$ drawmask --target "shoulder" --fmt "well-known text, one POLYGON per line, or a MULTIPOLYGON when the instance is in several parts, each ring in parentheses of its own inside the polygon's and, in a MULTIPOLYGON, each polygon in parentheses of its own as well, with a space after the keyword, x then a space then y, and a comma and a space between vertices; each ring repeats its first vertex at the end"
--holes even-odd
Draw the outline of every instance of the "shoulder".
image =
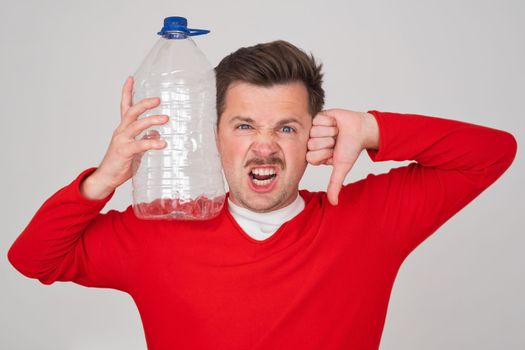
MULTIPOLYGON (((367 174, 365 177, 342 186, 339 196, 339 205, 333 208, 341 208, 350 205, 362 204, 378 194, 385 193, 388 189, 389 184, 387 179, 400 170, 396 169, 391 169, 388 173, 377 174, 371 173, 367 174)), ((311 201, 317 202, 322 206, 326 206, 333 207, 328 201, 327 195, 326 191, 313 191, 306 189, 301 189, 299 192, 307 204, 311 201)))

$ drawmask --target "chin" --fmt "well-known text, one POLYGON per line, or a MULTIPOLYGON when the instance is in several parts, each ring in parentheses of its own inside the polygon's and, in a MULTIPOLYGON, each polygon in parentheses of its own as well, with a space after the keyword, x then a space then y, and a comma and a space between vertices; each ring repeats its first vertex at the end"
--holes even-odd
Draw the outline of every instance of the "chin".
POLYGON ((244 197, 240 197, 242 205, 247 208, 255 212, 259 212, 261 213, 273 211, 281 208, 289 204, 290 196, 285 192, 279 192, 281 193, 265 194, 253 194, 244 197))
POLYGON ((281 203, 275 201, 261 200, 255 199, 257 200, 250 200, 248 199, 247 201, 243 201, 243 206, 252 211, 262 213, 271 211, 276 209, 275 208, 281 203))

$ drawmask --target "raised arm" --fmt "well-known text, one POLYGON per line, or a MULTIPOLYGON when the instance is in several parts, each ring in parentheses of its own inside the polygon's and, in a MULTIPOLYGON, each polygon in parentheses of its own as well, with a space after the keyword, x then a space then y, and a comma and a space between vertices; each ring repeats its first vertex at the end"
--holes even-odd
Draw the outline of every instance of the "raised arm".
POLYGON ((167 123, 167 116, 159 115, 139 119, 140 115, 147 110, 157 107, 160 102, 158 98, 145 99, 133 105, 131 101, 133 78, 128 78, 122 90, 121 111, 121 121, 114 133, 104 158, 98 167, 86 170, 69 185, 61 189, 45 202, 10 248, 8 258, 12 265, 26 276, 39 279, 42 283, 49 284, 55 281, 74 281, 84 285, 125 289, 127 284, 127 277, 130 243, 129 232, 123 220, 123 215, 131 215, 130 210, 126 213, 111 211, 106 214, 100 214, 101 210, 117 188, 132 176, 132 161, 135 156, 150 149, 160 149, 165 147, 165 141, 158 139, 135 139, 142 131, 151 126, 167 123))
MULTIPOLYGON (((515 138, 508 132, 454 120, 411 114, 388 113, 376 111, 369 111, 376 121, 379 138, 379 147, 365 147, 366 133, 359 134, 344 127, 349 120, 358 120, 351 111, 337 110, 330 110, 323 115, 333 118, 332 127, 338 127, 336 143, 332 151, 332 159, 325 160, 334 166, 332 177, 338 181, 342 178, 334 175, 338 166, 344 169, 349 169, 361 151, 366 149, 371 159, 376 162, 391 160, 397 161, 416 160, 407 166, 391 169, 387 174, 370 175, 361 184, 363 188, 362 195, 367 202, 369 209, 374 215, 369 227, 371 233, 381 235, 388 247, 395 249, 405 256, 428 236, 498 179, 511 164, 516 154, 517 146, 515 138), (348 152, 349 145, 354 143, 353 150, 348 152), (343 145, 344 149, 337 148, 343 145)), ((344 186, 338 201, 350 201, 352 194, 344 186)), ((338 192, 343 181, 329 184, 338 192)), ((353 130, 371 130, 361 126, 353 126, 353 130)), ((317 130, 317 134, 322 134, 323 130, 317 130)), ((333 203, 333 197, 329 200, 333 203)))

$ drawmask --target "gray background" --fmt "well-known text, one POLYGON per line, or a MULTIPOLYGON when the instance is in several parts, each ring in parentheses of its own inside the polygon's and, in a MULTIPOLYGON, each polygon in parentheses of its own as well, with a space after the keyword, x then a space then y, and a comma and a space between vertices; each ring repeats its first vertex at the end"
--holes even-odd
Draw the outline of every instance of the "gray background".
MULTIPOLYGON (((127 75, 132 74, 155 41, 163 17, 182 14, 190 19, 190 26, 213 30, 210 35, 194 39, 214 65, 227 54, 242 46, 278 39, 286 39, 312 53, 325 64, 327 108, 345 108, 362 111, 371 109, 442 116, 512 131, 522 149, 524 137, 525 10, 522 1, 210 1, 2 1, 0 9, 2 139, 2 231, 0 235, 0 349, 146 349, 144 335, 137 310, 129 295, 112 290, 92 289, 65 282, 47 287, 16 272, 6 260, 7 250, 44 200, 83 170, 100 162, 119 119, 120 88, 127 75)), ((524 157, 520 149, 513 165, 502 178, 419 247, 403 264, 394 287, 380 349, 525 349, 524 254, 525 239, 521 223, 524 213, 524 157)), ((372 163, 364 152, 346 181, 356 181, 371 172, 380 173, 400 163, 372 163)), ((313 190, 325 189, 330 171, 328 167, 309 167, 301 186, 313 190)), ((130 202, 130 186, 126 183, 103 211, 113 208, 124 209, 130 202)))

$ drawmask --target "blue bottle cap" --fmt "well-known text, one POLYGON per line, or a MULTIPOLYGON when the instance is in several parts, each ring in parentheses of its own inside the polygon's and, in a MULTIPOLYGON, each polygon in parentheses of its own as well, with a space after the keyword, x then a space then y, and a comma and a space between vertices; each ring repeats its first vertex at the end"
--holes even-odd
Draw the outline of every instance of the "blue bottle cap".
POLYGON ((184 17, 173 16, 171 17, 166 17, 164 20, 164 26, 157 34, 162 36, 166 35, 171 32, 183 32, 189 36, 193 36, 206 34, 210 32, 209 30, 201 29, 192 29, 187 27, 187 19, 184 17))

